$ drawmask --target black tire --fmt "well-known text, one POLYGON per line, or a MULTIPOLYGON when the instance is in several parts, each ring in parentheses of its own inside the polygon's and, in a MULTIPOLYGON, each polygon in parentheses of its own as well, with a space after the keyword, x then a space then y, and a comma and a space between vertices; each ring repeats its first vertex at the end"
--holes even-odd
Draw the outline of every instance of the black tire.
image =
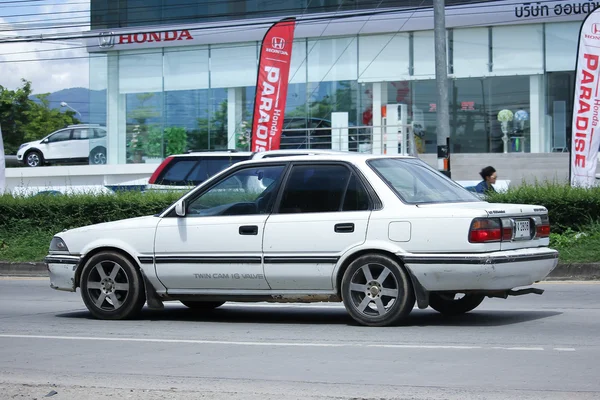
POLYGON ((24 164, 29 167, 39 167, 44 165, 44 158, 41 152, 40 152, 36 150, 32 150, 25 154, 24 159, 24 164))
POLYGON ((117 320, 133 318, 139 313, 146 301, 144 283, 140 271, 124 256, 116 252, 106 251, 92 256, 85 265, 82 272, 80 281, 81 295, 86 306, 95 318, 109 320, 117 320))
POLYGON ((395 259, 384 255, 376 254, 366 254, 353 261, 345 272, 342 280, 341 289, 342 298, 347 311, 356 322, 368 326, 385 326, 396 325, 402 322, 413 309, 415 302, 415 295, 409 275, 395 259))
POLYGON ((485 297, 484 295, 472 294, 465 294, 461 299, 455 299, 455 294, 453 293, 448 294, 436 293, 430 293, 429 303, 430 307, 444 315, 451 316, 460 315, 471 311, 481 304, 485 297))
POLYGON ((92 151, 89 156, 89 164, 92 165, 103 165, 107 163, 106 156, 106 150, 102 148, 97 148, 92 151))
POLYGON ((190 309, 199 310, 212 310, 217 308, 221 306, 226 302, 223 301, 182 301, 180 302, 190 309))

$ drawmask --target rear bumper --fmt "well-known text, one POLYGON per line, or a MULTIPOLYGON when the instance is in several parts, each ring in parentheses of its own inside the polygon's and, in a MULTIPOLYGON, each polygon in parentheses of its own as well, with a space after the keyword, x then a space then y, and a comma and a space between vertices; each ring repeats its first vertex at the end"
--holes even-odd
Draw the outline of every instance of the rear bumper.
POLYGON ((73 256, 63 255, 59 256, 53 255, 48 255, 44 261, 48 267, 50 280, 50 285, 53 289, 65 291, 75 292, 76 288, 75 280, 75 276, 80 260, 80 256, 73 256))
POLYGON ((555 268, 558 262, 558 251, 546 248, 533 248, 480 254, 409 254, 399 254, 406 266, 426 291, 479 290, 506 290, 529 285, 542 280, 555 268))

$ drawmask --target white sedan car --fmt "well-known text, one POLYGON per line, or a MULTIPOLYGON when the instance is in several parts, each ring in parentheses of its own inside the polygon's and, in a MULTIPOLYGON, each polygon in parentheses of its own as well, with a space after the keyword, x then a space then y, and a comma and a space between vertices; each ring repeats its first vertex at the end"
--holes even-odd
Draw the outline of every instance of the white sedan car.
POLYGON ((548 247, 550 229, 547 209, 538 205, 488 204, 416 158, 351 154, 334 154, 275 158, 240 162, 217 174, 156 215, 99 224, 60 232, 52 239, 47 260, 52 288, 69 291, 80 289, 83 301, 93 316, 103 319, 123 319, 135 316, 147 302, 149 308, 162 308, 163 302, 177 300, 194 309, 213 309, 228 301, 261 302, 343 302, 349 314, 362 325, 377 326, 403 323, 417 302, 419 308, 431 307, 444 314, 456 315, 475 309, 485 298, 543 292, 535 287, 522 288, 544 279, 556 266, 558 253, 548 247))

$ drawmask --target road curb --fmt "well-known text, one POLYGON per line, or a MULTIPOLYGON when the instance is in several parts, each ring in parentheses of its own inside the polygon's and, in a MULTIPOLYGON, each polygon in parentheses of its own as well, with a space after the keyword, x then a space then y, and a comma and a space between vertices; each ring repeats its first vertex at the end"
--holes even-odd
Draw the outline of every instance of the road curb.
POLYGON ((28 277, 39 277, 48 276, 48 271, 45 263, 39 262, 0 262, 0 276, 28 277))
POLYGON ((549 275, 546 280, 550 281, 563 280, 578 280, 582 281, 593 280, 600 280, 600 263, 582 263, 570 264, 564 263, 566 264, 559 264, 549 275))
MULTIPOLYGON (((583 281, 600 280, 600 263, 586 263, 566 264, 559 264, 549 275, 546 280, 549 281, 560 281, 568 280, 583 281)), ((33 277, 41 277, 48 276, 47 266, 41 262, 0 262, 0 276, 33 277)))

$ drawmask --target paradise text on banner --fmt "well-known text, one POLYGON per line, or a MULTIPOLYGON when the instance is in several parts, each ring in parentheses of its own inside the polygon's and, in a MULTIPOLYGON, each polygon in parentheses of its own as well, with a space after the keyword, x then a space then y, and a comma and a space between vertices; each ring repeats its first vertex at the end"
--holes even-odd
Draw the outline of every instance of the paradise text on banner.
POLYGON ((600 145, 600 99, 599 95, 600 81, 600 9, 596 9, 586 17, 581 25, 578 50, 574 99, 571 148, 571 185, 587 187, 594 185, 598 159, 598 152, 600 145))

